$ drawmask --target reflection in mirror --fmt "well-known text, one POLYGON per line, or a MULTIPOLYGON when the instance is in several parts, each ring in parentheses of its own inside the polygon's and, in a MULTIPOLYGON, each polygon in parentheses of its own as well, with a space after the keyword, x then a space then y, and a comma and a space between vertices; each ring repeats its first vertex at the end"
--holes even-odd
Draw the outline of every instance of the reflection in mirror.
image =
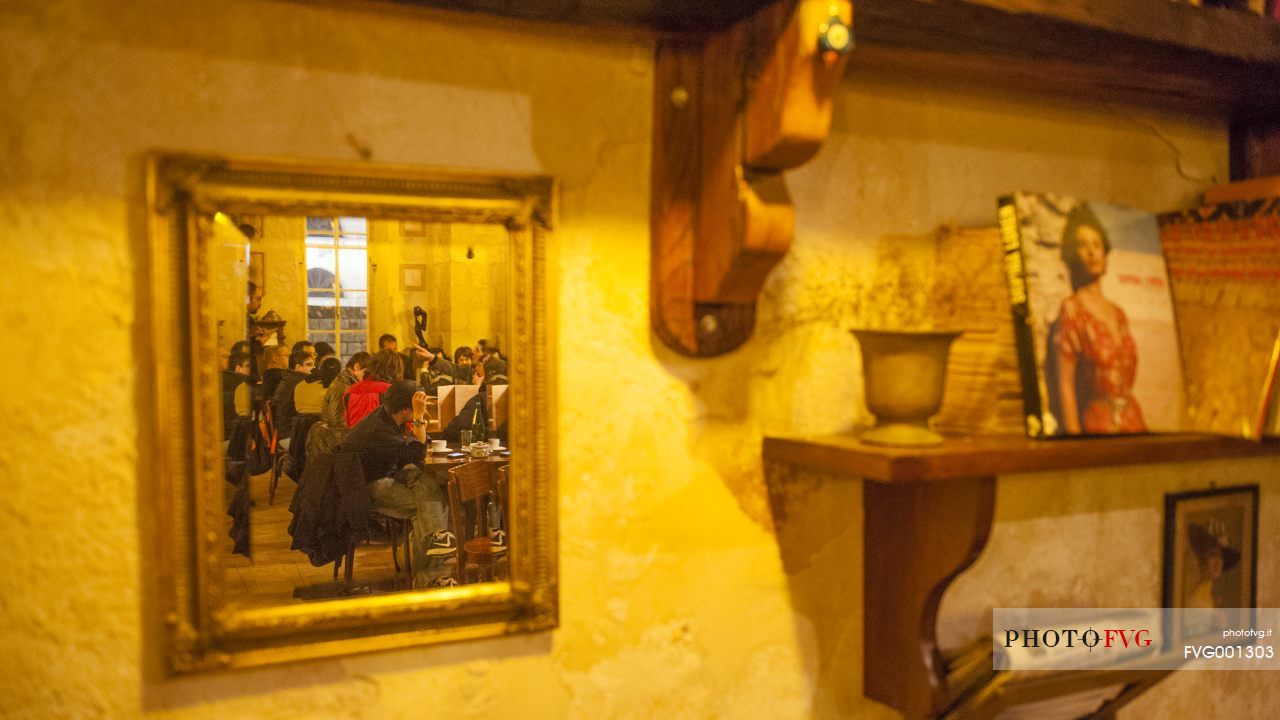
POLYGON ((448 586, 508 578, 507 543, 519 543, 503 524, 510 462, 507 416, 510 261, 508 230, 496 224, 454 224, 336 215, 232 215, 219 211, 213 224, 219 348, 225 361, 220 376, 226 460, 234 481, 227 522, 233 556, 224 566, 228 605, 249 607, 448 586), (369 491, 369 508, 360 518, 342 511, 342 474, 358 470, 369 491), (253 457, 259 445, 277 448, 269 462, 253 457))
POLYGON ((553 209, 551 180, 534 176, 470 174, 408 167, 158 155, 149 161, 147 190, 152 273, 151 324, 155 354, 178 359, 154 372, 157 532, 156 551, 171 669, 178 672, 240 666, 551 628, 557 620, 552 414, 545 270, 553 209))

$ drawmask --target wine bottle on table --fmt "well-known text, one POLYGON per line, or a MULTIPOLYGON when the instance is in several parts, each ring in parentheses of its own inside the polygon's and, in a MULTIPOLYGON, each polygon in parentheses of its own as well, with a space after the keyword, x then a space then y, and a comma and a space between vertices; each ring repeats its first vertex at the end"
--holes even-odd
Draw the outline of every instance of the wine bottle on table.
POLYGON ((473 416, 470 424, 472 443, 485 443, 487 436, 487 424, 482 400, 474 403, 473 416))

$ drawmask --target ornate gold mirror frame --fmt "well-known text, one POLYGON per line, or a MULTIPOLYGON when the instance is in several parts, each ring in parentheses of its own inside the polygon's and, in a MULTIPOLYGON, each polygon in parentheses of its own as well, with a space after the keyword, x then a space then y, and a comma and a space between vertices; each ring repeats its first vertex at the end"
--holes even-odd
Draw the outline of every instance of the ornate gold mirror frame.
POLYGON ((157 362, 153 371, 157 536, 153 539, 163 596, 159 604, 168 637, 169 667, 174 673, 247 666, 553 628, 558 620, 554 431, 554 375, 549 355, 553 329, 546 279, 554 213, 554 182, 547 177, 467 173, 413 167, 156 154, 148 159, 147 176, 151 272, 151 343, 157 362), (435 222, 500 224, 509 231, 511 260, 510 306, 511 468, 509 579, 497 582, 255 608, 238 608, 230 604, 223 572, 230 542, 226 534, 217 335, 211 307, 210 226, 217 213, 283 215, 334 214, 435 222))

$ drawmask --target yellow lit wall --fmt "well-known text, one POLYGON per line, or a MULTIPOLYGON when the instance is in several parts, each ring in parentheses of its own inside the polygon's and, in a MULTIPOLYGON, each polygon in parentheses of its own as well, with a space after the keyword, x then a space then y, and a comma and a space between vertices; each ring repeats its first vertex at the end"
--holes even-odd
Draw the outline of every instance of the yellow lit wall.
POLYGON ((429 342, 451 351, 447 336, 453 305, 450 276, 453 263, 450 250, 452 234, 450 226, 445 224, 425 224, 421 236, 413 239, 424 249, 423 262, 426 268, 426 285, 424 309, 428 312, 428 329, 427 338, 429 342))
POLYGON ((248 241, 226 215, 217 213, 210 229, 213 240, 209 245, 209 262, 211 267, 223 268, 215 277, 212 286, 214 317, 217 329, 218 349, 227 354, 234 343, 246 338, 246 303, 248 272, 248 241))
MULTIPOLYGON (((855 482, 761 466, 761 434, 844 429, 865 418, 855 345, 846 328, 893 314, 896 300, 874 293, 877 255, 928 270, 927 236, 940 222, 990 223, 995 195, 1013 189, 1049 189, 1157 210, 1187 203, 1202 183, 1180 179, 1169 149, 1144 126, 1153 123, 1182 150, 1184 164, 1195 174, 1226 176, 1226 129, 1218 123, 1027 98, 969 95, 854 75, 842 90, 832 140, 812 164, 789 177, 799 216, 795 249, 767 284, 756 338, 725 359, 683 359, 652 339, 647 312, 652 38, 641 34, 544 26, 354 3, 27 0, 0 5, 0 218, 6 263, 0 270, 0 346, 34 360, 12 368, 0 402, 6 440, 0 444, 0 544, 7 550, 0 578, 0 708, 19 717, 286 718, 888 718, 894 713, 862 697, 861 492, 855 482), (559 180, 558 348, 561 622, 552 633, 165 680, 155 595, 151 392, 145 368, 157 361, 141 328, 147 282, 142 170, 147 149, 352 160, 352 139, 383 162, 546 173, 559 180)), ((1014 600, 1150 604, 1158 600, 1160 497, 1166 491, 1245 481, 1263 482, 1259 604, 1278 605, 1278 462, 1258 460, 1012 477, 1001 482, 994 534, 987 553, 944 601, 945 633, 956 639, 978 629, 984 606, 1014 600)), ((1137 703, 1122 717, 1255 717, 1280 703, 1274 678, 1188 672, 1137 703)), ((410 321, 389 318, 402 342, 410 321)), ((376 283, 399 280, 380 266, 376 283)))
POLYGON ((495 225, 457 226, 451 229, 448 257, 448 271, 450 294, 446 343, 444 347, 450 353, 463 344, 473 348, 482 337, 500 348, 507 333, 508 313, 506 300, 510 287, 509 238, 505 228, 495 225))
POLYGON ((260 318, 273 309, 285 322, 285 344, 291 345, 306 338, 306 259, 303 239, 306 234, 305 218, 301 216, 279 217, 281 216, 259 218, 261 234, 251 242, 251 252, 261 253, 264 297, 259 313, 260 318))
MULTIPOLYGON (((396 336, 401 348, 407 347, 412 338, 412 305, 403 300, 405 293, 401 289, 401 268, 403 263, 417 263, 420 259, 414 256, 412 246, 406 246, 401 235, 398 222, 384 221, 370 222, 368 246, 370 298, 369 344, 371 351, 376 351, 379 336, 388 333, 396 336)), ((413 301, 421 302, 420 293, 412 292, 413 301)))
POLYGON ((399 221, 371 221, 369 247, 372 294, 370 343, 375 345, 379 336, 388 332, 396 336, 402 350, 415 341, 413 308, 420 305, 428 314, 427 342, 451 353, 459 345, 474 346, 476 340, 483 337, 502 337, 509 319, 506 308, 510 269, 507 231, 499 225, 469 225, 413 224, 407 235, 399 221), (401 274, 406 265, 421 266, 424 284, 418 289, 405 288, 401 274))

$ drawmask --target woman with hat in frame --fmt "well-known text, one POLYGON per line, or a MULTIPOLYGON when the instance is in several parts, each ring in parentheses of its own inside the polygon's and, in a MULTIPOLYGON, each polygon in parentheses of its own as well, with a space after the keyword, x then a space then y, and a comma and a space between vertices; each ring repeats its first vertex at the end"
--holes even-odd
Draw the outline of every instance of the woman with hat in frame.
POLYGON ((1238 567, 1242 553, 1228 546, 1224 529, 1220 527, 1220 523, 1211 520, 1206 524, 1192 523, 1188 525, 1187 532, 1190 548, 1197 556, 1199 571, 1199 582, 1186 597, 1185 606, 1189 608, 1200 608, 1209 609, 1223 607, 1214 586, 1224 573, 1238 567))

